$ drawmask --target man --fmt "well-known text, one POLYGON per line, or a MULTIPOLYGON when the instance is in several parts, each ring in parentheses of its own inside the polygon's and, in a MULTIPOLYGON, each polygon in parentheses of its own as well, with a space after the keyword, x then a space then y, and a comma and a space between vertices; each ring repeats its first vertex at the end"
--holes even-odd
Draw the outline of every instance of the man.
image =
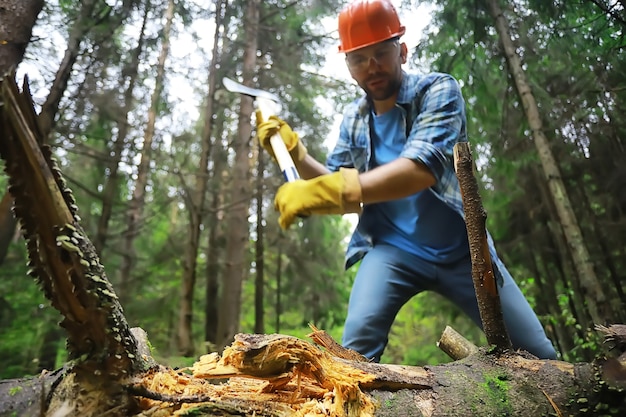
MULTIPOLYGON (((303 179, 285 184, 278 190, 275 201, 281 227, 288 228, 299 215, 362 213, 346 254, 346 269, 361 260, 351 293, 342 341, 344 346, 355 350, 371 360, 379 361, 388 340, 388 333, 398 311, 414 295, 427 290, 436 291, 455 303, 480 326, 481 322, 471 275, 471 262, 459 187, 453 166, 453 145, 466 139, 465 105, 458 83, 450 75, 439 73, 423 75, 405 73, 401 67, 407 60, 407 46, 398 39, 406 32, 390 0, 355 0, 339 14, 340 52, 345 53, 346 63, 351 75, 366 94, 345 108, 338 141, 324 166, 309 155, 298 137, 286 123, 275 117, 257 124, 257 132, 262 145, 269 150, 269 137, 278 131, 290 152, 303 179)), ((536 316, 496 253, 493 243, 489 237, 491 255, 495 273, 501 283, 499 289, 505 322, 514 347, 526 350, 541 358, 556 358, 555 351, 536 316)))

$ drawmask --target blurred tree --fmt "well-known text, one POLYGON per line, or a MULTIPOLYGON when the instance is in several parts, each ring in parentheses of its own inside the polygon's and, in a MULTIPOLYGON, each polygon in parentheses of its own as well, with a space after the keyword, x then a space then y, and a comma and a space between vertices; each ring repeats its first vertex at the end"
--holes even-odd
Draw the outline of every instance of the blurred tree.
MULTIPOLYGON (((38 16, 44 5, 44 0, 12 0, 5 2, 0 10, 0 77, 4 77, 11 69, 15 69, 23 59, 27 47, 31 39, 32 31, 38 16)), ((17 223, 11 210, 13 199, 9 193, 5 192, 0 203, 0 265, 2 264, 6 256, 9 245, 15 235, 17 223)))

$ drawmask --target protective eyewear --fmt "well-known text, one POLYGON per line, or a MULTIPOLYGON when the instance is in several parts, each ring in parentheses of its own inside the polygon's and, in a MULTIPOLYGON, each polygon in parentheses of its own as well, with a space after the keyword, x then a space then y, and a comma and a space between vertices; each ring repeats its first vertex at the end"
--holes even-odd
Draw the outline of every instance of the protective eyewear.
POLYGON ((374 60, 377 65, 385 65, 389 63, 398 56, 397 51, 399 45, 399 41, 393 41, 381 45, 370 57, 357 52, 353 53, 347 54, 345 60, 349 69, 354 72, 361 72, 365 71, 369 68, 371 60, 374 60))

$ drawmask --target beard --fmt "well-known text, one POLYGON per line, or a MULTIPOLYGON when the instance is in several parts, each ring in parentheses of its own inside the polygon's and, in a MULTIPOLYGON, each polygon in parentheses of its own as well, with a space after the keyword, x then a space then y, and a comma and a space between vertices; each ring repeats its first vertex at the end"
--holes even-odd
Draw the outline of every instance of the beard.
POLYGON ((372 100, 380 101, 387 100, 397 94, 401 84, 401 73, 400 75, 385 73, 376 73, 370 75, 366 78, 358 82, 359 85, 372 100))

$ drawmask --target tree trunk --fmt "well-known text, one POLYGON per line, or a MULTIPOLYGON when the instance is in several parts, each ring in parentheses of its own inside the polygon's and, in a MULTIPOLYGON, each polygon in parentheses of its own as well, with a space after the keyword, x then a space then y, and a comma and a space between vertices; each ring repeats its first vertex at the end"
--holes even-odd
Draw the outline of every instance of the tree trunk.
MULTIPOLYGON (((249 180, 250 172, 249 157, 252 128, 250 123, 253 110, 253 100, 247 96, 241 96, 237 134, 233 145, 235 157, 232 173, 232 181, 230 197, 230 209, 227 215, 226 222, 229 232, 226 248, 226 263, 223 284, 223 289, 219 309, 218 334, 218 347, 224 347, 231 341, 238 329, 240 312, 242 284, 244 274, 247 270, 246 257, 249 235, 247 219, 250 199, 251 201, 249 180)), ((256 62, 260 0, 248 0, 244 17, 245 45, 243 56, 242 70, 243 84, 250 86, 253 78, 256 62)))
MULTIPOLYGON (((11 75, 0 82, 0 98, 3 104, 0 108, 0 155, 4 161, 15 203, 15 212, 20 222, 29 257, 30 275, 36 277, 51 305, 63 315, 61 326, 67 330, 67 349, 72 363, 72 386, 66 387, 73 397, 79 395, 79 389, 98 391, 101 395, 117 398, 121 409, 125 409, 129 398, 120 387, 120 380, 145 368, 145 362, 123 314, 122 309, 91 242, 80 226, 75 201, 47 145, 42 145, 43 139, 27 84, 21 93, 11 75)), ((87 413, 100 414, 107 403, 99 403, 87 413)), ((79 410, 73 415, 88 415, 79 410)))
POLYGON ((44 0, 5 0, 0 8, 0 39, 2 39, 2 46, 0 49, 0 71, 3 76, 6 73, 12 68, 16 68, 23 58, 27 46, 31 40, 32 30, 39 14, 42 9, 44 4, 44 0))
MULTIPOLYGON (((205 279, 206 283, 205 300, 205 343, 215 349, 218 343, 219 300, 221 283, 223 276, 222 260, 226 237, 225 238, 224 218, 228 210, 225 206, 225 194, 228 187, 227 182, 229 177, 228 147, 219 145, 228 142, 224 137, 229 135, 225 131, 226 117, 222 111, 213 116, 214 155, 212 159, 214 175, 211 191, 212 207, 208 214, 207 226, 209 230, 208 243, 206 251, 206 258, 207 262, 205 279)), ((215 5, 222 17, 221 24, 223 28, 229 27, 232 14, 228 12, 228 0, 222 0, 215 5)), ((228 37, 220 37, 221 51, 230 50, 232 41, 228 37)), ((227 96, 220 96, 222 100, 216 100, 218 106, 231 107, 230 98, 226 103, 227 96)), ((219 69, 225 72, 229 71, 221 64, 219 69)))
MULTIPOLYGON (((135 253, 134 242, 138 235, 143 222, 143 215, 146 190, 150 173, 150 164, 152 160, 152 146, 154 138, 157 115, 162 93, 165 74, 165 64, 169 54, 170 44, 169 40, 174 14, 175 0, 169 0, 165 15, 165 21, 161 43, 161 49, 156 68, 157 74, 155 80, 155 86, 151 98, 147 121, 143 137, 143 143, 137 170, 137 175, 127 213, 127 230, 124 236, 122 259, 120 270, 120 294, 123 298, 128 292, 127 287, 131 279, 131 272, 135 264, 135 253)), ((151 12, 146 5, 146 16, 151 12)))
POLYGON ((462 196, 466 226, 472 263, 472 277, 482 323, 488 343, 503 350, 511 348, 511 344, 504 321, 495 277, 492 267, 491 255, 490 255, 485 224, 487 215, 483 207, 478 188, 477 180, 473 174, 474 170, 474 162, 471 154, 469 142, 457 143, 454 147, 454 165, 462 196))
POLYGON ((205 279, 206 283, 205 294, 205 314, 204 337, 205 344, 212 346, 207 352, 214 351, 217 341, 218 302, 219 288, 219 273, 220 269, 219 262, 220 246, 218 242, 223 235, 220 225, 224 215, 223 211, 220 209, 221 199, 220 191, 219 190, 213 194, 211 210, 211 216, 214 220, 208 232, 206 255, 206 268, 205 279))
POLYGON ((584 291, 585 301, 592 319, 597 324, 602 324, 612 319, 614 315, 607 300, 605 293, 597 276, 579 225, 572 208, 571 203, 563 183, 559 167, 553 155, 548 141, 543 131, 542 121, 536 102, 526 78, 521 62, 510 35, 510 28, 501 8, 498 0, 487 0, 489 10, 495 22, 495 27, 500 39, 509 68, 512 77, 523 105, 553 201, 557 211, 570 255, 575 266, 578 279, 584 291))
MULTIPOLYGON (((224 207, 224 203, 228 173, 227 150, 220 146, 216 146, 213 161, 213 168, 215 172, 211 193, 212 205, 207 216, 208 239, 206 251, 206 268, 205 279, 206 283, 205 300, 205 343, 215 349, 218 342, 217 330, 219 313, 220 279, 223 273, 222 263, 225 238, 224 218, 228 209, 224 207)), ((224 116, 217 116, 215 123, 215 132, 224 132, 224 116)))
POLYGON ((265 294, 265 273, 264 262, 265 258, 264 245, 264 232, 265 228, 264 223, 263 207, 264 193, 264 180, 265 160, 262 148, 259 146, 257 152, 257 171, 256 194, 256 230, 255 253, 255 319, 254 332, 260 334, 265 333, 265 323, 264 316, 265 308, 264 304, 265 294))
POLYGON ((276 289, 275 304, 274 308, 275 312, 275 333, 280 333, 280 320, 282 312, 282 302, 281 298, 282 286, 282 259, 283 253, 282 249, 282 245, 279 241, 278 249, 276 267, 276 289))
MULTIPOLYGON (((0 78, 9 72, 11 68, 16 68, 23 58, 27 46, 30 41, 33 27, 44 4, 44 0, 14 0, 5 2, 0 8, 0 38, 4 42, 0 47, 0 78)), ((15 234, 17 222, 12 212, 13 198, 7 191, 0 202, 0 266, 5 258, 10 244, 15 234)))
POLYGON ((108 163, 108 175, 102 193, 102 201, 101 214, 98 220, 97 230, 94 239, 94 245, 97 251, 101 256, 105 247, 109 233, 109 224, 119 191, 119 184, 120 180, 119 171, 123 152, 127 141, 130 128, 129 114, 134 105, 134 88, 137 82, 139 71, 140 57, 144 49, 146 30, 150 9, 145 9, 137 45, 132 53, 130 61, 122 72, 129 75, 127 81, 125 76, 120 78, 120 87, 126 86, 124 92, 124 99, 122 107, 122 114, 112 114, 117 126, 117 131, 110 150, 110 159, 108 163))
POLYGON ((178 347, 180 354, 184 356, 193 356, 194 348, 192 327, 193 307, 193 298, 197 273, 196 269, 202 218, 203 218, 210 172, 209 171, 209 162, 212 148, 213 119, 215 102, 216 76, 220 61, 220 44, 223 15, 226 4, 225 0, 216 2, 215 27, 211 61, 208 72, 208 90, 206 98, 206 105, 204 111, 204 121, 201 139, 201 154, 198 171, 195 177, 195 187, 192 194, 188 200, 190 216, 190 234, 185 253, 179 322, 178 347))

